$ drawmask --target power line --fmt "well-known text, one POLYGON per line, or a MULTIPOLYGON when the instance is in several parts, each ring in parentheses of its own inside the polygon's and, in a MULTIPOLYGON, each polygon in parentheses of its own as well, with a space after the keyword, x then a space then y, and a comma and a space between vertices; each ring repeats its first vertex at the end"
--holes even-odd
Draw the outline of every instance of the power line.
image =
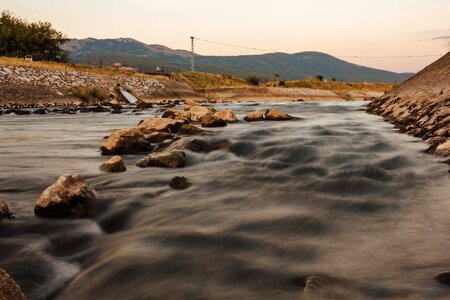
MULTIPOLYGON (((391 59, 414 58, 438 57, 444 56, 443 54, 426 54, 422 55, 413 55, 391 56, 370 56, 348 55, 332 55, 339 58, 367 59, 391 59)), ((208 43, 225 46, 235 48, 250 50, 268 53, 282 53, 282 51, 268 50, 259 48, 242 46, 231 44, 213 41, 197 38, 193 38, 196 40, 208 43)), ((311 52, 307 55, 314 56, 327 56, 327 54, 315 53, 311 52)))

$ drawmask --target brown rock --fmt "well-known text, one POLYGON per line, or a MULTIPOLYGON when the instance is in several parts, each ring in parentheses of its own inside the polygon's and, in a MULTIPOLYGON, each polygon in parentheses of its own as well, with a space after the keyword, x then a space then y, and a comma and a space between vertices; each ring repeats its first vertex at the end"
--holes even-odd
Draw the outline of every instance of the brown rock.
POLYGON ((100 170, 106 172, 122 172, 126 171, 126 167, 124 162, 122 158, 120 156, 116 155, 112 157, 106 162, 100 166, 100 170))
POLYGON ((151 167, 174 168, 185 167, 185 152, 177 150, 168 150, 170 151, 152 153, 146 156, 137 162, 137 166, 142 168, 151 167))
POLYGON ((291 120, 292 118, 291 116, 287 114, 276 109, 268 109, 265 114, 265 118, 268 120, 276 120, 280 121, 285 120, 291 120))
POLYGON ((188 122, 190 121, 190 113, 189 111, 185 111, 174 109, 168 109, 166 110, 165 110, 161 117, 164 118, 169 118, 173 119, 182 120, 188 122))
POLYGON ((433 279, 442 284, 449 285, 450 285, 450 272, 448 271, 444 271, 446 272, 439 273, 434 276, 433 279))
POLYGON ((177 150, 181 151, 184 150, 189 150, 193 152, 206 152, 210 149, 209 148, 207 143, 201 140, 197 139, 183 139, 185 138, 178 140, 173 143, 167 147, 164 151, 177 150))
POLYGON ((0 222, 3 219, 12 219, 14 218, 13 214, 9 211, 9 207, 7 205, 4 201, 0 199, 0 222))
POLYGON ((160 143, 164 142, 164 141, 172 138, 173 136, 172 134, 165 132, 154 132, 150 134, 146 139, 149 143, 160 143))
POLYGON ((80 217, 87 216, 91 213, 97 197, 96 192, 79 174, 69 174, 62 176, 52 185, 43 192, 36 203, 34 210, 35 214, 42 217, 56 218, 67 217, 80 217))
POLYGON ((138 127, 139 130, 144 133, 161 132, 176 133, 181 125, 185 122, 184 121, 167 118, 153 117, 150 118, 140 123, 138 127))
POLYGON ((152 104, 150 103, 145 102, 141 101, 139 101, 136 106, 139 110, 140 109, 152 108, 152 104))
POLYGON ((183 124, 179 129, 178 133, 182 134, 193 135, 199 134, 204 132, 206 131, 196 126, 188 124, 183 124))
POLYGON ((140 130, 132 128, 126 128, 114 132, 104 141, 100 147, 102 154, 106 155, 125 154, 133 154, 151 150, 151 147, 148 141, 146 141, 144 134, 140 130))
POLYGON ((222 110, 215 113, 214 115, 219 118, 223 120, 228 123, 230 123, 237 122, 238 120, 236 116, 232 110, 226 109, 227 110, 222 110))
POLYGON ((223 120, 219 118, 211 113, 204 115, 201 119, 201 126, 204 127, 222 127, 227 126, 227 123, 223 120))
POLYGON ((213 110, 211 108, 203 106, 186 106, 186 110, 189 111, 191 120, 195 122, 197 121, 201 121, 201 119, 204 115, 208 114, 213 113, 213 110))
POLYGON ((191 184, 186 177, 182 176, 177 176, 173 177, 169 184, 169 186, 175 189, 184 189, 188 188, 191 184))
POLYGON ((0 268, 0 300, 26 300, 26 296, 23 293, 20 287, 11 277, 6 271, 0 268))
POLYGON ((264 116, 262 112, 260 111, 255 111, 247 114, 244 118, 245 121, 250 122, 256 121, 260 121, 264 120, 264 116))

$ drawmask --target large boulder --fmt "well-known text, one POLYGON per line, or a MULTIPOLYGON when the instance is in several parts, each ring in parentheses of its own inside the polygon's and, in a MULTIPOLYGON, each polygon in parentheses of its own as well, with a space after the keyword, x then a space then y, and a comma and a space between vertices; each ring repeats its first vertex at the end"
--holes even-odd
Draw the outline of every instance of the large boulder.
POLYGON ((144 133, 161 132, 176 133, 181 125, 185 123, 185 121, 181 120, 177 120, 169 118, 152 117, 146 120, 145 120, 139 124, 138 129, 142 132, 144 133))
POLYGON ((100 147, 102 154, 106 155, 127 154, 133 154, 151 150, 151 147, 149 143, 145 138, 144 134, 140 130, 132 128, 126 128, 114 132, 104 141, 100 147))
POLYGON ((227 123, 223 120, 211 113, 204 115, 201 119, 201 126, 204 127, 222 127, 227 126, 227 123))
POLYGON ((147 136, 146 140, 150 143, 160 143, 164 142, 164 141, 172 138, 173 137, 172 134, 165 132, 154 132, 147 136))
POLYGON ((197 121, 201 121, 201 119, 204 115, 212 113, 214 113, 214 112, 211 108, 203 106, 199 106, 198 105, 194 106, 186 106, 186 110, 189 111, 191 120, 196 122, 197 121))
POLYGON ((183 134, 192 135, 196 135, 205 132, 205 130, 201 129, 201 128, 194 125, 187 124, 183 124, 179 129, 178 133, 183 134))
POLYGON ((238 121, 237 117, 236 116, 232 110, 226 109, 227 110, 222 110, 215 113, 214 115, 219 118, 223 120, 228 123, 233 123, 238 121))
POLYGON ((265 113, 265 118, 268 120, 276 120, 280 121, 287 120, 291 120, 292 118, 293 117, 279 110, 275 109, 268 109, 265 113))
POLYGON ((108 172, 124 172, 126 171, 126 167, 124 162, 121 156, 116 155, 112 157, 109 160, 104 163, 99 167, 101 171, 108 172))
POLYGON ((152 153, 146 156, 137 162, 137 166, 142 168, 151 167, 174 168, 185 167, 185 152, 174 149, 168 151, 152 153))
POLYGON ((6 271, 0 268, 0 300, 26 300, 26 296, 23 293, 19 285, 11 277, 6 271))
POLYGON ((37 216, 53 218, 74 217, 83 217, 91 214, 97 197, 96 191, 78 174, 67 174, 58 178, 56 182, 45 190, 41 195, 35 205, 34 211, 37 216))
POLYGON ((256 121, 260 121, 264 120, 264 116, 262 112, 260 111, 255 111, 247 114, 244 118, 245 121, 250 122, 256 121))
POLYGON ((12 213, 9 210, 9 208, 5 201, 4 201, 0 199, 0 222, 3 219, 10 219, 14 218, 12 213))

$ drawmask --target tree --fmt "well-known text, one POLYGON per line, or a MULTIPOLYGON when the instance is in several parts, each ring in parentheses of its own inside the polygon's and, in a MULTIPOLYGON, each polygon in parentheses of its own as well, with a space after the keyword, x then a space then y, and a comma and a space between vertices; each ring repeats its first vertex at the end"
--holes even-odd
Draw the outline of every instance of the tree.
POLYGON ((325 80, 324 79, 324 76, 320 75, 317 75, 316 78, 316 80, 321 81, 325 80))
POLYGON ((66 52, 59 47, 69 39, 64 34, 52 28, 52 25, 48 22, 40 22, 30 23, 22 19, 7 11, 3 11, 0 16, 0 55, 14 57, 22 57, 26 55, 32 55, 34 60, 67 61, 68 56, 66 52))
POLYGON ((259 77, 255 76, 249 76, 251 77, 247 77, 246 80, 249 83, 253 85, 258 86, 260 82, 261 81, 259 77))

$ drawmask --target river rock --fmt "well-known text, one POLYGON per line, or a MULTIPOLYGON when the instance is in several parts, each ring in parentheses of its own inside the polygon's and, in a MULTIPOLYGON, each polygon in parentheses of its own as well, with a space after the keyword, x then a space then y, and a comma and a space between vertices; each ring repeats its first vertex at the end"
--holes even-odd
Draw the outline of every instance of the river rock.
POLYGON ((223 120, 228 123, 233 123, 238 121, 237 117, 236 116, 232 110, 226 109, 227 110, 222 110, 215 113, 214 115, 219 118, 223 120))
POLYGON ((205 130, 201 129, 201 128, 194 125, 187 124, 183 124, 179 129, 178 133, 183 134, 192 135, 196 135, 205 132, 205 130))
POLYGON ((12 219, 14 218, 13 215, 9 210, 9 208, 5 201, 4 201, 0 199, 0 222, 3 219, 12 219))
POLYGON ((124 162, 121 156, 116 155, 114 156, 113 156, 107 161, 101 165, 100 166, 100 170, 106 172, 124 172, 126 171, 126 167, 124 162))
POLYGON ((181 125, 185 123, 184 121, 167 118, 153 117, 150 118, 146 120, 145 120, 139 124, 138 129, 142 132, 144 133, 161 132, 176 133, 181 125))
POLYGON ((26 300, 26 296, 23 293, 19 285, 11 277, 6 271, 0 268, 0 300, 26 300))
POLYGON ((53 218, 74 217, 82 217, 87 216, 92 212, 94 204, 97 198, 96 191, 78 174, 69 174, 59 177, 55 183, 47 188, 41 195, 35 205, 34 211, 37 216, 53 218))
POLYGON ((201 119, 201 126, 204 127, 222 127, 227 126, 227 123, 223 120, 211 113, 204 115, 201 119))
POLYGON ((200 121, 203 116, 207 114, 213 113, 213 111, 211 108, 203 106, 186 106, 186 110, 189 111, 191 120, 195 122, 200 121))
POLYGON ((279 110, 275 109, 268 109, 265 114, 265 118, 268 120, 275 120, 280 121, 287 120, 291 120, 292 118, 291 116, 279 110))
POLYGON ((165 132, 154 132, 147 136, 146 140, 150 143, 160 143, 164 142, 164 141, 172 138, 173 136, 172 134, 165 132))
POLYGON ((47 109, 43 108, 39 108, 35 110, 34 109, 33 114, 36 114, 43 115, 48 113, 47 109))
POLYGON ((151 147, 149 143, 145 138, 145 136, 140 130, 132 128, 125 128, 114 132, 102 143, 100 147, 102 154, 106 155, 127 154, 134 154, 142 152, 151 150, 151 147))
POLYGON ((176 176, 172 178, 169 184, 169 186, 175 189, 184 189, 188 188, 191 184, 186 177, 182 176, 176 176))
POLYGON ((255 111, 247 114, 244 118, 245 121, 250 122, 256 121, 260 121, 264 120, 264 116, 262 112, 260 111, 255 111))
POLYGON ((178 120, 182 120, 188 122, 190 121, 190 112, 188 111, 179 110, 175 109, 168 109, 166 110, 165 110, 161 117, 164 118, 169 118, 178 120))
POLYGON ((440 283, 445 285, 449 285, 450 287, 450 271, 444 271, 446 272, 439 273, 434 276, 433 279, 440 283))
POLYGON ((206 142, 202 140, 196 139, 183 138, 178 140, 171 144, 165 149, 164 148, 165 151, 176 150, 182 151, 183 150, 188 150, 194 152, 207 152, 209 151, 209 147, 207 143, 206 142))
POLYGON ((168 151, 152 153, 146 156, 137 162, 137 166, 142 168, 151 167, 174 168, 185 167, 185 152, 173 149, 168 151))

